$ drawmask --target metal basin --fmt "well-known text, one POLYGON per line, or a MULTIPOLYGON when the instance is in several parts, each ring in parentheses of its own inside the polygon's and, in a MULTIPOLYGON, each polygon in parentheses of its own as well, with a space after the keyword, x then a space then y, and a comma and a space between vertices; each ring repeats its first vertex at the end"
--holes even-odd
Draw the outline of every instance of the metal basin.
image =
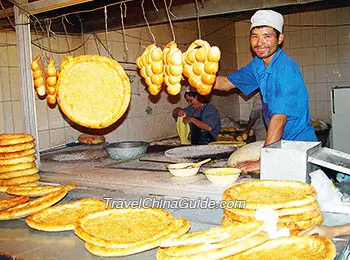
POLYGON ((121 142, 111 143, 104 146, 108 154, 112 159, 119 160, 124 160, 138 157, 139 156, 146 153, 149 144, 148 142, 136 141, 123 141, 125 142, 121 142))

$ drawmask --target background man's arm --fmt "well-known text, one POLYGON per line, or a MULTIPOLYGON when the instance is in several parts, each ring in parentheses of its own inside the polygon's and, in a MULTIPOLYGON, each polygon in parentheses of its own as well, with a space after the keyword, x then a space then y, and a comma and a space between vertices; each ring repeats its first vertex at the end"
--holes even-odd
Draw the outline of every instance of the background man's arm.
POLYGON ((280 140, 282 136, 284 129, 285 123, 286 125, 287 116, 283 114, 273 114, 269 122, 267 134, 264 146, 265 146, 280 140))

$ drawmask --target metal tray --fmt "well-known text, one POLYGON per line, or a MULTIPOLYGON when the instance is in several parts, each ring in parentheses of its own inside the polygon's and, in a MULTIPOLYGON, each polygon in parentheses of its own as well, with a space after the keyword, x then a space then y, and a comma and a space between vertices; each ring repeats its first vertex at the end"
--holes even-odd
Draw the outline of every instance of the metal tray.
POLYGON ((192 146, 178 147, 165 151, 165 156, 171 158, 181 158, 202 159, 209 158, 214 159, 225 158, 230 156, 237 148, 238 147, 226 145, 194 145, 192 146))

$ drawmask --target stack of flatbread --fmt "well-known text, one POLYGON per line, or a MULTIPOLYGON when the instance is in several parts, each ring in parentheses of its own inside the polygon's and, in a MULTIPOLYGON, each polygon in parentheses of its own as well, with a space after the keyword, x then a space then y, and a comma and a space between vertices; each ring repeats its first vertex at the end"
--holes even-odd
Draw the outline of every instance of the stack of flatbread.
POLYGON ((224 216, 222 220, 222 224, 234 224, 254 222, 257 209, 272 209, 278 216, 277 228, 288 228, 292 234, 296 234, 301 230, 306 229, 316 224, 321 224, 323 221, 323 215, 317 202, 315 189, 310 185, 305 183, 293 181, 250 181, 239 184, 227 189, 223 194, 223 200, 227 201, 227 206, 224 210, 224 216), (245 208, 236 208, 237 205, 245 208))
POLYGON ((35 145, 33 136, 29 134, 20 133, 18 134, 0 134, 0 191, 6 190, 7 186, 20 185, 38 185, 39 176, 38 174, 38 170, 35 165, 35 159, 36 161, 35 152, 35 145))
POLYGON ((53 186, 22 186, 11 186, 5 191, 12 195, 18 195, 15 197, 11 197, 0 201, 0 220, 6 220, 23 218, 50 207, 65 197, 69 190, 75 189, 75 185, 69 185, 64 187, 60 186, 59 187, 53 186), (29 197, 37 197, 37 198, 30 200, 29 197))
POLYGON ((164 239, 171 238, 176 238, 186 233, 190 227, 190 222, 184 219, 174 218, 171 214, 164 210, 155 208, 123 208, 121 209, 112 209, 89 214, 79 219, 74 228, 75 234, 85 241, 85 246, 90 253, 100 256, 122 256, 129 255, 145 251, 159 246, 164 239))
POLYGON ((220 259, 243 252, 251 248, 258 246, 268 240, 269 236, 266 232, 262 231, 262 223, 256 222, 252 223, 242 223, 234 226, 232 225, 215 227, 207 230, 190 233, 175 239, 167 239, 162 242, 160 246, 161 247, 157 252, 156 260, 175 259, 220 259))

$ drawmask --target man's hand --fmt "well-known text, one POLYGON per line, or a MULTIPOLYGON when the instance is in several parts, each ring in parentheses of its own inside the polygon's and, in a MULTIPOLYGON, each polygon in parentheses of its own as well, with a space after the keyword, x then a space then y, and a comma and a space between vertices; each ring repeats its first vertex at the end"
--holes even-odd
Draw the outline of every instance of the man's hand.
POLYGON ((194 117, 185 117, 184 119, 183 117, 183 122, 186 123, 191 123, 193 118, 194 117))
POLYGON ((325 226, 320 225, 316 225, 309 228, 298 233, 299 236, 304 235, 311 235, 309 236, 316 235, 326 237, 330 239, 336 236, 335 227, 325 226))
POLYGON ((258 161, 246 161, 238 163, 235 167, 238 168, 240 168, 244 174, 248 173, 249 172, 255 172, 260 171, 260 160, 256 160, 258 161))
POLYGON ((223 76, 217 76, 216 79, 215 83, 213 88, 217 90, 222 90, 227 91, 232 89, 236 87, 229 81, 227 77, 223 76))

